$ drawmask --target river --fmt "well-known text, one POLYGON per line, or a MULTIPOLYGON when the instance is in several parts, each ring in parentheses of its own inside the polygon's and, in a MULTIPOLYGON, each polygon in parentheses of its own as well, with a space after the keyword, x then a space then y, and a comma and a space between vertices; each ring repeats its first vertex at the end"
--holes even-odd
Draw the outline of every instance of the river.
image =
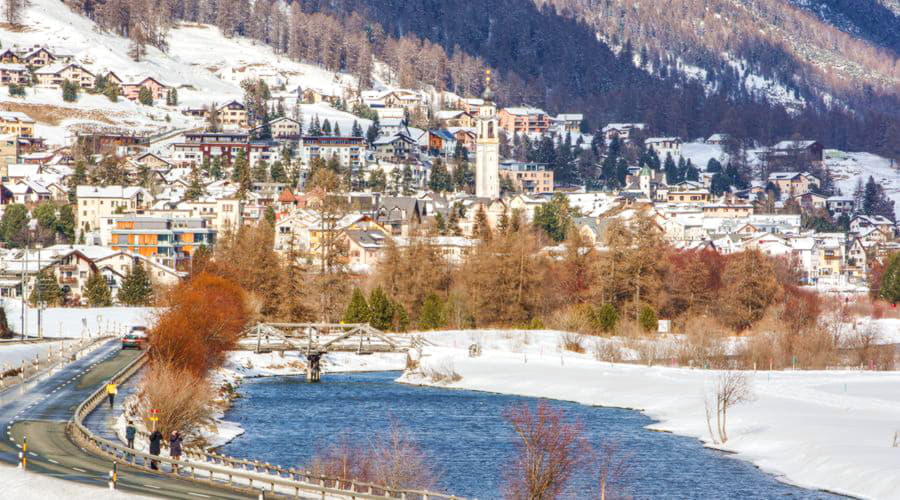
MULTIPOLYGON (((343 433, 365 438, 373 432, 387 430, 393 418, 413 433, 418 443, 438 466, 441 477, 439 489, 445 492, 484 500, 502 497, 504 468, 513 455, 515 436, 502 414, 510 405, 536 401, 532 398, 468 391, 417 387, 394 383, 400 372, 325 374, 320 384, 307 384, 302 377, 283 377, 246 379, 240 389, 242 396, 224 417, 228 420, 238 422, 247 432, 219 450, 223 453, 288 466, 301 466, 309 462, 320 446, 327 446, 330 439, 343 433)), ((803 489, 782 483, 749 463, 705 448, 695 439, 643 429, 653 421, 637 411, 586 406, 568 402, 550 401, 551 406, 565 410, 567 418, 580 420, 591 442, 596 444, 605 439, 614 440, 631 455, 626 491, 634 498, 761 499, 784 497, 805 499, 840 498, 826 493, 803 489)), ((591 479, 587 473, 575 478, 566 498, 586 498, 591 479)))

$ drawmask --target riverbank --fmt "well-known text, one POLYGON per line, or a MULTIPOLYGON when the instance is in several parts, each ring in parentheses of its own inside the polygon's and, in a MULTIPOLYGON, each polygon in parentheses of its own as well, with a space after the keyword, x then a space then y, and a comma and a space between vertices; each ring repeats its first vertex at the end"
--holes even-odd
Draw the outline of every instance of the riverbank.
MULTIPOLYGON (((900 372, 830 371, 749 372, 755 400, 733 408, 728 415, 729 442, 715 447, 731 452, 787 482, 809 489, 820 489, 866 498, 900 498, 900 477, 894 465, 900 460, 900 448, 894 448, 894 434, 900 430, 900 372)), ((564 400, 590 405, 637 409, 657 421, 647 428, 693 437, 712 445, 706 419, 705 400, 710 396, 719 372, 686 368, 654 367, 596 361, 591 354, 579 354, 559 349, 562 333, 543 331, 460 331, 424 333, 433 346, 424 348, 420 362, 423 373, 405 373, 398 382, 564 400), (481 357, 468 357, 468 345, 478 343, 482 349, 481 357)))
MULTIPOLYGON (((245 432, 241 426, 226 419, 225 414, 229 410, 234 399, 240 397, 239 387, 244 379, 251 378, 302 375, 306 374, 305 355, 297 351, 258 353, 251 351, 230 351, 223 367, 214 372, 211 378, 211 385, 217 389, 209 422, 194 433, 192 437, 202 440, 208 449, 218 448, 230 442, 245 432)), ((322 359, 323 374, 379 371, 400 371, 406 366, 406 353, 376 353, 371 355, 361 356, 351 353, 328 353, 322 359)), ((117 419, 114 426, 115 432, 121 441, 125 442, 126 413, 122 413, 117 419)), ((124 405, 131 408, 127 413, 136 414, 137 395, 127 397, 124 405)), ((136 378, 134 383, 140 383, 136 378)))

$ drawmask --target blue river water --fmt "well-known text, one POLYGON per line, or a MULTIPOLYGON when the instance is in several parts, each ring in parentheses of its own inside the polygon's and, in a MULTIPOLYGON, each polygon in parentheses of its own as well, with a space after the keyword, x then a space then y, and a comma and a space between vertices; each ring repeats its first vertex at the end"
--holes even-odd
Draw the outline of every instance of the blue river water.
MULTIPOLYGON (((510 406, 536 399, 470 391, 415 387, 394 383, 400 372, 351 374, 326 374, 319 384, 306 384, 302 377, 278 377, 246 380, 240 389, 242 395, 225 416, 227 420, 238 422, 247 432, 219 450, 224 453, 286 466, 302 466, 309 463, 320 447, 327 447, 335 435, 347 434, 366 440, 373 432, 388 430, 392 420, 401 422, 438 467, 441 491, 483 500, 503 497, 504 472, 513 455, 515 437, 502 412, 510 406)), ((623 485, 630 498, 715 499, 840 498, 830 494, 798 488, 780 482, 747 462, 705 448, 695 439, 643 429, 653 421, 637 411, 586 406, 573 403, 548 401, 553 407, 563 409, 568 419, 580 420, 590 441, 595 445, 610 439, 629 454, 629 470, 623 485)), ((594 477, 586 471, 575 478, 565 498, 589 498, 594 477)))

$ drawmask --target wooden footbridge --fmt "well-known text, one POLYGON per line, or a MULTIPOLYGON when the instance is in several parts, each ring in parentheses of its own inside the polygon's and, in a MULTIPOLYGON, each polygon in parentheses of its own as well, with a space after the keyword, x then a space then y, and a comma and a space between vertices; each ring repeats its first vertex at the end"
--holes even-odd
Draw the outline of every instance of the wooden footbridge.
POLYGON ((320 362, 321 356, 328 352, 351 352, 360 355, 370 355, 374 353, 404 353, 413 348, 419 347, 427 343, 422 337, 385 333, 365 323, 355 324, 333 323, 259 323, 246 331, 243 340, 240 344, 242 348, 259 352, 288 351, 300 351, 307 356, 307 382, 319 382, 321 373, 320 362))

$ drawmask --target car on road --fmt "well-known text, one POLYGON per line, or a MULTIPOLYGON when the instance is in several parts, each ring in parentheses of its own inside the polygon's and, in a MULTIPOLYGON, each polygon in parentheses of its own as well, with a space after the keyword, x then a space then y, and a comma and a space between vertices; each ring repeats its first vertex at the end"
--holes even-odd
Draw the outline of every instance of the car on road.
POLYGON ((147 342, 147 334, 146 327, 142 326, 133 326, 127 334, 122 338, 122 349, 143 349, 147 342))

